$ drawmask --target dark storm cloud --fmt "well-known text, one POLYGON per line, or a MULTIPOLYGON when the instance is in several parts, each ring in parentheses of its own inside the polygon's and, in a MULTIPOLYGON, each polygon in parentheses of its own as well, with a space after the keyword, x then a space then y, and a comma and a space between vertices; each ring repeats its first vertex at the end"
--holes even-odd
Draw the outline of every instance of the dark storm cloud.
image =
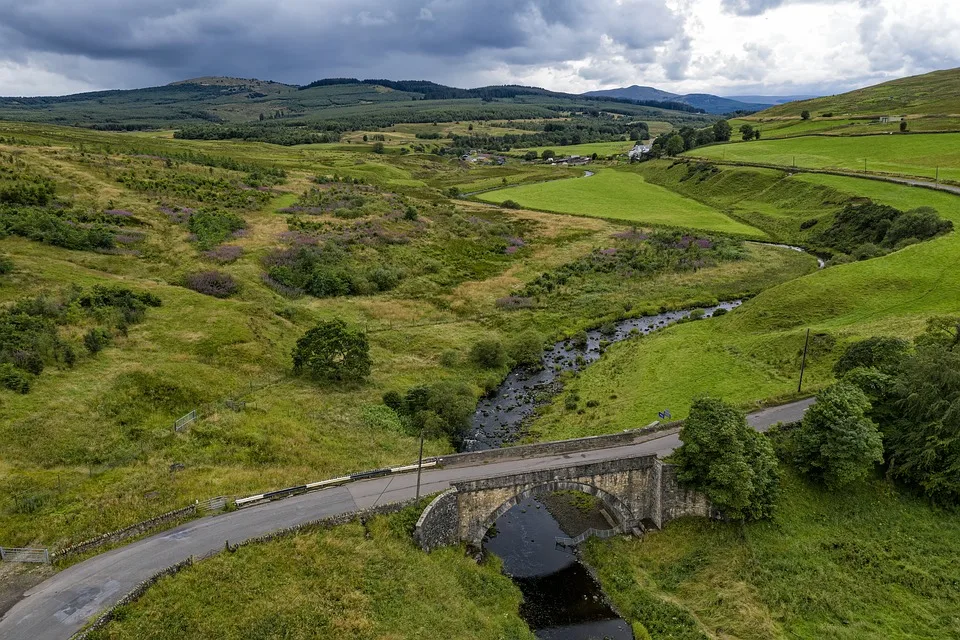
POLYGON ((84 72, 105 86, 117 86, 109 77, 98 77, 98 61, 104 74, 141 75, 139 83, 211 74, 251 76, 297 82, 338 74, 399 77, 439 77, 451 83, 469 84, 471 76, 501 66, 542 66, 587 58, 596 51, 613 48, 640 56, 682 34, 683 22, 659 0, 337 0, 147 0, 88 0, 79 4, 53 0, 0 0, 0 60, 25 60, 45 55, 46 65, 56 65, 58 60, 83 58, 90 62, 84 72))

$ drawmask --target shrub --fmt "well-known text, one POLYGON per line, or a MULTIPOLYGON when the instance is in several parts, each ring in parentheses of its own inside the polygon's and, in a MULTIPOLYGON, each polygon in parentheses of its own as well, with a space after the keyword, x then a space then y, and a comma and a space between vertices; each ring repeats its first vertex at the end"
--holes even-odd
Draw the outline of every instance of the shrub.
POLYGON ((195 236, 197 245, 201 250, 208 250, 228 239, 235 233, 245 228, 246 224, 242 218, 230 212, 212 211, 200 211, 189 217, 188 226, 191 233, 195 236))
POLYGON ((299 339, 293 353, 294 372, 318 380, 357 381, 364 379, 369 375, 371 366, 368 341, 365 332, 350 329, 341 319, 321 322, 299 339))
POLYGON ((590 400, 586 402, 586 407, 591 408, 595 408, 599 406, 600 402, 597 400, 590 400))
POLYGON ((540 367, 541 365, 544 343, 544 338, 542 334, 531 329, 523 332, 514 339, 510 346, 510 355, 517 364, 530 367, 540 367))
POLYGON ((14 263, 9 257, 0 255, 0 275, 4 275, 9 273, 13 271, 14 267, 14 263))
POLYGON ((99 352, 104 348, 110 344, 111 336, 109 332, 102 328, 97 327, 88 330, 84 336, 84 344, 90 354, 95 354, 99 352))
POLYGON ((480 367, 491 369, 501 368, 507 364, 507 354, 501 342, 496 339, 485 339, 474 344, 469 353, 470 360, 480 367))
POLYGON ((703 492, 716 508, 732 519, 761 519, 771 516, 779 487, 779 470, 772 445, 766 437, 752 429, 747 423, 744 413, 716 398, 701 398, 694 401, 689 416, 681 428, 680 438, 683 443, 673 455, 678 471, 678 480, 703 492))
POLYGON ((834 366, 834 372, 838 378, 855 368, 874 368, 885 373, 895 373, 899 368, 910 346, 909 342, 901 338, 889 337, 873 337, 850 344, 834 366))
POLYGON ((189 274, 185 278, 184 283, 186 287, 199 293, 219 298, 226 298, 236 293, 239 289, 239 285, 236 281, 230 274, 218 271, 213 270, 189 274))
POLYGON ((29 392, 31 383, 31 378, 29 374, 20 370, 10 363, 2 363, 0 366, 0 386, 18 393, 25 394, 29 392))
POLYGON ((384 402, 402 416, 409 426, 413 433, 423 432, 426 437, 432 438, 445 437, 458 446, 462 443, 464 434, 470 425, 476 404, 476 398, 471 388, 466 384, 449 381, 445 381, 431 385, 420 385, 413 387, 401 398, 398 393, 389 393, 384 395, 384 402))
POLYGON ((575 410, 579 407, 580 397, 577 391, 570 391, 566 396, 564 402, 564 406, 566 410, 571 411, 575 410))
POLYGON ((845 381, 829 387, 817 395, 817 403, 807 410, 800 427, 792 435, 794 461, 802 472, 824 482, 832 490, 865 479, 875 464, 883 461, 883 445, 877 426, 866 414, 872 408, 868 398, 860 389, 845 381))
POLYGON ((509 199, 504 201, 499 205, 503 208, 512 209, 520 209, 523 207, 517 202, 509 199))
POLYGON ((805 230, 809 229, 817 225, 820 220, 816 218, 812 218, 804 221, 800 224, 800 229, 805 230))
POLYGON ((243 254, 243 248, 235 245, 222 245, 203 253, 204 258, 223 264, 231 263, 240 258, 243 254))
POLYGON ((460 359, 458 351, 453 350, 445 350, 440 357, 440 364, 445 367, 450 368, 456 367, 460 359))
POLYGON ((729 313, 728 309, 721 307, 716 309, 712 312, 712 317, 720 317, 728 314, 729 313))

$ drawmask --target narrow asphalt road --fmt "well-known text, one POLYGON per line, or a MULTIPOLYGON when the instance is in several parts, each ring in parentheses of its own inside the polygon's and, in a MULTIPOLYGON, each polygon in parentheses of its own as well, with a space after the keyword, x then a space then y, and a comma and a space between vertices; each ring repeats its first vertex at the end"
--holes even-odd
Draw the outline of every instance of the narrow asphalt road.
MULTIPOLYGON (((4 640, 28 640, 68 638, 80 629, 99 611, 112 605, 141 582, 161 570, 191 556, 200 557, 221 550, 227 540, 234 543, 323 517, 410 499, 415 496, 416 474, 410 473, 371 479, 269 503, 226 514, 202 518, 96 556, 68 568, 35 587, 0 620, 0 637, 4 640)), ((452 482, 532 470, 561 467, 572 463, 614 459, 654 453, 664 457, 680 445, 678 431, 673 429, 639 444, 576 453, 423 471, 422 491, 425 495, 447 489, 452 482)), ((762 431, 775 423, 798 421, 814 400, 805 400, 751 414, 748 418, 751 425, 762 431)))

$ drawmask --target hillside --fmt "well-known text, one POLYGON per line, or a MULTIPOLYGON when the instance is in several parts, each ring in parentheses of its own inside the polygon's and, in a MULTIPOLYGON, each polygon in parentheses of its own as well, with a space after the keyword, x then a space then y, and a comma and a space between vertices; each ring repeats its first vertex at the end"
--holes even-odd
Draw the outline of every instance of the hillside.
POLYGON ((684 95, 674 94, 651 87, 634 85, 629 87, 587 92, 583 96, 638 100, 657 100, 676 101, 717 115, 742 111, 758 111, 778 102, 774 100, 763 103, 756 103, 727 98, 705 93, 695 93, 684 95))
POLYGON ((756 118, 779 117, 799 117, 802 111, 807 110, 815 116, 830 112, 836 116, 923 115, 960 115, 960 67, 899 79, 837 95, 805 100, 776 106, 754 115, 756 118))
POLYGON ((216 77, 203 77, 142 89, 104 91, 54 97, 0 97, 0 120, 25 121, 116 130, 174 128, 186 125, 282 124, 299 126, 319 123, 356 126, 358 119, 377 128, 404 122, 451 122, 459 120, 524 119, 558 118, 571 112, 602 111, 676 123, 705 122, 708 118, 699 114, 696 107, 673 101, 658 99, 641 101, 593 98, 548 91, 537 87, 504 86, 461 89, 424 81, 359 80, 348 78, 325 79, 300 87, 267 81, 216 77))

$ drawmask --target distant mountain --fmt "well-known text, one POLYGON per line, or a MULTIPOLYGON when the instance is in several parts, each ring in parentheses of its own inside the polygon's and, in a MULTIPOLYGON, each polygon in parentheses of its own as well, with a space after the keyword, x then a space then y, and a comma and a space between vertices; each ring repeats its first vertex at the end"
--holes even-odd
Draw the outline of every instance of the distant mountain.
POLYGON ((779 103, 774 102, 756 103, 726 98, 710 94, 699 93, 683 95, 675 94, 651 87, 634 85, 629 87, 606 90, 591 91, 583 94, 585 96, 637 100, 654 100, 679 102, 705 111, 711 114, 724 114, 739 111, 753 112, 762 110, 779 103))
POLYGON ((799 116, 805 109, 815 116, 829 112, 836 116, 923 115, 943 115, 960 113, 960 67, 903 78, 837 95, 816 98, 776 106, 764 112, 763 116, 799 116))
POLYGON ((762 104, 773 106, 795 101, 811 99, 819 97, 817 94, 812 94, 808 95, 788 95, 780 96, 758 95, 732 95, 722 96, 728 99, 749 103, 762 104))
POLYGON ((672 99, 673 94, 657 92, 646 98, 591 97, 517 85, 494 86, 465 89, 420 80, 400 81, 381 79, 330 78, 299 86, 261 80, 211 76, 179 81, 165 86, 126 90, 111 90, 63 96, 27 97, 0 97, 0 120, 29 121, 112 130, 131 130, 157 128, 180 128, 186 125, 215 125, 309 126, 319 131, 388 127, 398 123, 470 120, 551 119, 570 112, 608 112, 648 120, 702 124, 711 120, 699 107, 672 99))

